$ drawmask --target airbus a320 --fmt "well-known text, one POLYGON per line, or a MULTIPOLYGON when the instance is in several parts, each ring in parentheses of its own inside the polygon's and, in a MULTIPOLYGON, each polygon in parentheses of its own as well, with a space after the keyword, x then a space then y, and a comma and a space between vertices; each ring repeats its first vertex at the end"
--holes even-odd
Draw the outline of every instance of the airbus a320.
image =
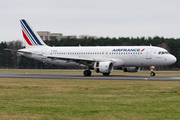
POLYGON ((112 72, 114 67, 123 68, 121 69, 125 72, 137 72, 139 71, 141 67, 143 67, 147 66, 151 68, 150 76, 155 76, 155 72, 153 72, 155 66, 165 66, 170 65, 176 62, 176 57, 171 54, 165 49, 160 47, 150 46, 99 46, 93 47, 95 46, 91 46, 63 47, 51 47, 46 45, 37 33, 33 29, 30 25, 27 20, 23 19, 20 20, 20 21, 22 29, 22 33, 24 38, 25 47, 24 49, 20 49, 16 52, 21 55, 37 60, 41 61, 45 63, 48 63, 56 65, 67 66, 74 65, 85 66, 88 68, 83 72, 84 76, 91 76, 91 70, 95 70, 97 73, 101 73, 106 76, 107 76, 112 72))

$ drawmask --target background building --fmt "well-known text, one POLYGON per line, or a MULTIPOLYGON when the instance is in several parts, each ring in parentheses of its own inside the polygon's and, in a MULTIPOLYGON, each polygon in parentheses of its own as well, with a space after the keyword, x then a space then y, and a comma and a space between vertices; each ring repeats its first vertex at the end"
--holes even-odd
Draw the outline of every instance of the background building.
POLYGON ((59 33, 51 33, 47 31, 39 31, 37 32, 39 36, 40 36, 42 40, 51 40, 55 39, 60 40, 63 38, 63 34, 59 33))

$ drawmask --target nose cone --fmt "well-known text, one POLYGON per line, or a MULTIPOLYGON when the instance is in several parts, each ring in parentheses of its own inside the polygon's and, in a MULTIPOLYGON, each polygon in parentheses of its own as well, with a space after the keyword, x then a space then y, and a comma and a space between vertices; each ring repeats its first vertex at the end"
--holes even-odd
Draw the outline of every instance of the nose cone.
POLYGON ((169 59, 170 64, 174 64, 177 60, 177 58, 175 56, 171 55, 170 59, 169 57, 170 61, 169 59))
POLYGON ((173 58, 174 56, 174 64, 177 60, 177 59, 174 55, 173 58))

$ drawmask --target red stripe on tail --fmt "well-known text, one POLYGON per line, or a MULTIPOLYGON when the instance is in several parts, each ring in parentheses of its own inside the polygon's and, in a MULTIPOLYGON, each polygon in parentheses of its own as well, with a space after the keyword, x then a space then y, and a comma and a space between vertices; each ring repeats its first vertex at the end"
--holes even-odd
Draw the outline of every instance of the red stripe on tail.
POLYGON ((26 40, 29 45, 33 45, 32 44, 28 38, 25 34, 23 30, 22 29, 23 36, 25 40, 26 40))

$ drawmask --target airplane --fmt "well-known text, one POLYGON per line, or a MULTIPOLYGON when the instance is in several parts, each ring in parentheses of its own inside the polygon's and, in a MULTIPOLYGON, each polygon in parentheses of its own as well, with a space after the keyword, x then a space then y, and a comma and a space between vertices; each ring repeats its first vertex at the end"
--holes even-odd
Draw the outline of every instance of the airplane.
POLYGON ((176 62, 177 61, 176 57, 171 54, 165 49, 160 47, 152 46, 96 46, 80 46, 80 45, 76 47, 51 47, 46 45, 37 33, 30 25, 27 20, 23 19, 20 20, 20 21, 22 29, 22 33, 24 38, 25 47, 24 49, 20 49, 16 52, 20 55, 26 56, 26 57, 41 61, 45 63, 49 63, 51 64, 64 66, 71 65, 85 66, 88 68, 83 72, 84 76, 91 76, 92 73, 91 70, 95 70, 97 73, 101 73, 106 76, 107 76, 113 71, 114 67, 116 67, 120 68, 125 72, 136 72, 140 71, 140 68, 148 66, 151 69, 150 76, 155 76, 155 72, 153 71, 156 65, 157 66, 163 66, 170 65, 176 62))

